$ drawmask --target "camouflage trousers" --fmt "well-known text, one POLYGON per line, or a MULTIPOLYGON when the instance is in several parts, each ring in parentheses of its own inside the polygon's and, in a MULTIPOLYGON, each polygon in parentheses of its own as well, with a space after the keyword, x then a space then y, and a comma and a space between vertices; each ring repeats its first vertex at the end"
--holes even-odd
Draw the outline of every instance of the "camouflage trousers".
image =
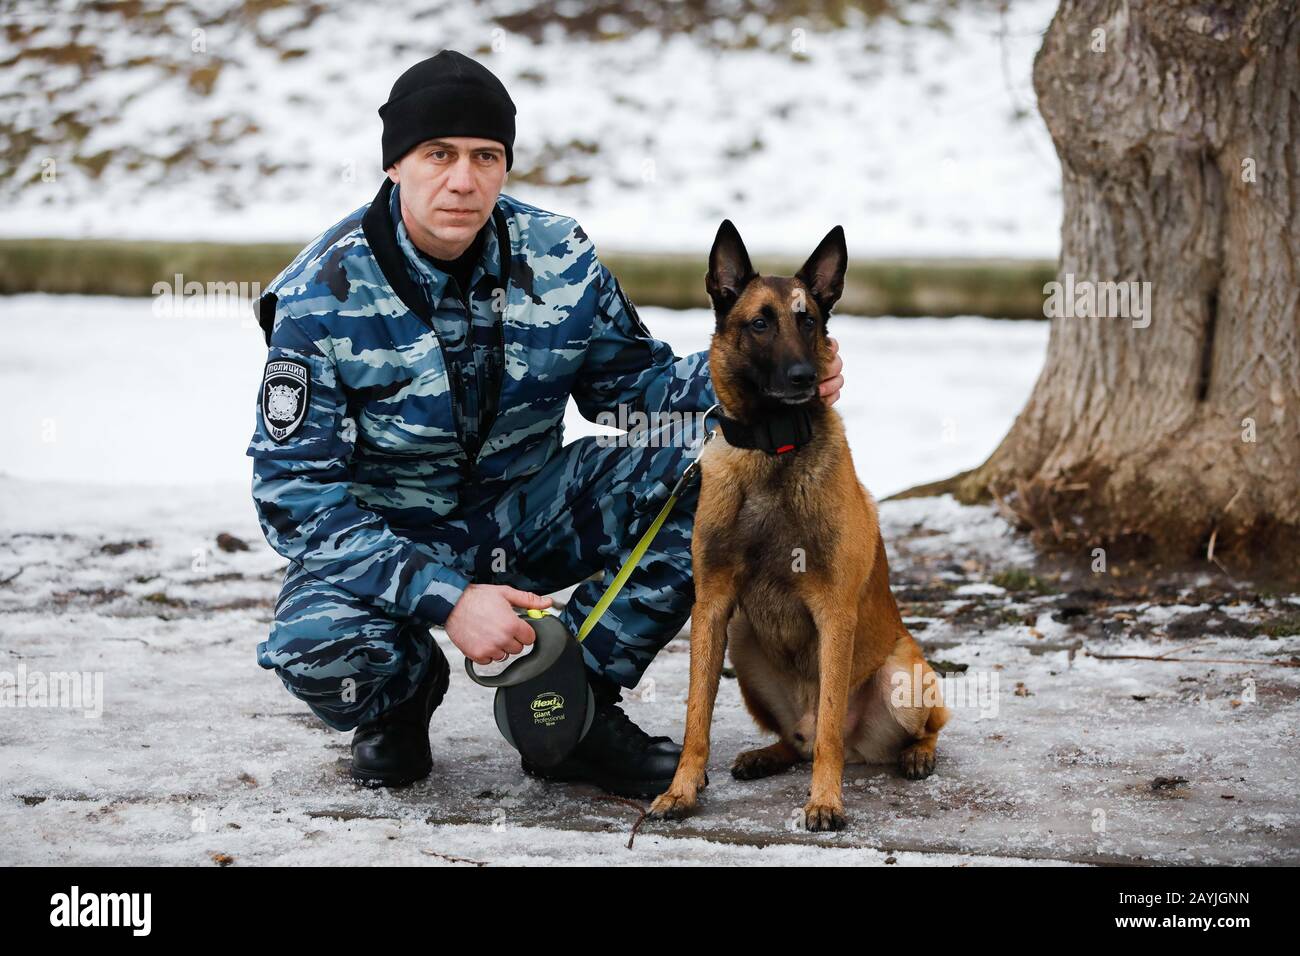
MULTIPOLYGON (((437 540, 449 546, 455 569, 476 583, 504 584, 544 595, 581 581, 559 617, 575 634, 668 497, 671 488, 697 453, 688 431, 667 425, 641 431, 636 441, 623 436, 585 437, 563 447, 540 471, 503 488, 466 490, 458 513, 437 527, 437 540), (600 580, 583 580, 599 572, 600 580)), ((292 562, 286 573, 269 638, 257 646, 258 664, 275 669, 289 691, 305 702, 329 727, 347 731, 412 696, 435 654, 442 654, 427 626, 416 619, 396 619, 292 562)), ((686 488, 626 584, 582 645, 586 666, 625 687, 635 687, 655 654, 679 632, 690 614, 694 598, 690 545, 699 481, 686 488)))

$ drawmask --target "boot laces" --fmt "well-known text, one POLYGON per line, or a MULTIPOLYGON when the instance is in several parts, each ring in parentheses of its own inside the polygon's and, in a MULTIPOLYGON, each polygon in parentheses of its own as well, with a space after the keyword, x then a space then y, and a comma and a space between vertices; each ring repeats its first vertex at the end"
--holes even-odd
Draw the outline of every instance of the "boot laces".
POLYGON ((617 703, 607 702, 600 707, 600 716, 611 733, 630 742, 639 750, 644 750, 656 743, 670 740, 666 737, 653 737, 636 725, 617 703))

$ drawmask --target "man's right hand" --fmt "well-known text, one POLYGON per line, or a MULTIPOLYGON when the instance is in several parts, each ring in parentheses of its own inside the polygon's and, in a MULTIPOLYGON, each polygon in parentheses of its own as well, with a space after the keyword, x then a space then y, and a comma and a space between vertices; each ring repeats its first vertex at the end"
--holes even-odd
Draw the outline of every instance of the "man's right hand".
POLYGON ((445 629, 453 644, 470 660, 483 665, 504 660, 507 656, 521 652, 525 646, 534 643, 535 635, 531 626, 515 613, 515 608, 544 609, 552 606, 552 599, 504 585, 470 584, 462 594, 445 622, 445 629))

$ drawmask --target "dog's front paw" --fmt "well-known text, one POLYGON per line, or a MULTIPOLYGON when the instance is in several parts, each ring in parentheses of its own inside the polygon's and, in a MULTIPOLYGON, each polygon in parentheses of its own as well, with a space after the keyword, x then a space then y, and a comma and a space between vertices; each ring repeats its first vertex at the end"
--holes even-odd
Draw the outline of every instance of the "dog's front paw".
POLYGON ((650 819, 659 820, 682 819, 694 810, 696 803, 695 794, 688 795, 684 792, 671 789, 657 796, 653 802, 647 815, 650 819))
POLYGON ((914 780, 925 779, 933 773, 935 768, 935 755, 932 749, 913 746, 906 749, 901 753, 899 763, 901 772, 908 779, 914 780))
POLYGON ((811 832, 841 830, 846 826, 847 820, 841 804, 818 803, 811 801, 803 808, 805 829, 811 832))

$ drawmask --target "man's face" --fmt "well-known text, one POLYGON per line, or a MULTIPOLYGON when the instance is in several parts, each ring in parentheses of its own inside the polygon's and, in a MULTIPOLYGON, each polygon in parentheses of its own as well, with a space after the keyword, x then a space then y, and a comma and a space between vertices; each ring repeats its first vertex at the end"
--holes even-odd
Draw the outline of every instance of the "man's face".
POLYGON ((415 245, 437 258, 453 259, 466 249, 490 216, 507 176, 504 147, 500 142, 472 137, 442 137, 426 141, 409 151, 387 172, 390 179, 401 186, 400 196, 404 221, 415 245))

